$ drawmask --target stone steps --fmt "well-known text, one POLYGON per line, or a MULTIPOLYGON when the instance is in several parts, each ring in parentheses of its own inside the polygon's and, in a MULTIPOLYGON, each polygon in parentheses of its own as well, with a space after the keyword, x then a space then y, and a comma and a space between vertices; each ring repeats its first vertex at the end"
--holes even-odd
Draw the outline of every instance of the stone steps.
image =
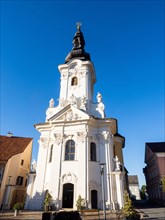
MULTIPOLYGON (((104 219, 104 215, 103 211, 96 211, 91 210, 82 212, 81 213, 82 220, 89 220, 100 219, 98 220, 104 219)), ((107 220, 110 219, 123 219, 121 212, 110 211, 106 211, 106 218, 107 220)))
MULTIPOLYGON (((11 212, 5 212, 2 214, 0 214, 0 220, 6 220, 10 219, 19 220, 23 219, 30 220, 42 220, 42 212, 33 212, 27 211, 29 212, 23 211, 22 210, 21 214, 15 217, 14 215, 14 211, 9 211, 11 212)), ((82 212, 81 211, 81 216, 82 220, 102 220, 104 219, 104 215, 103 211, 99 211, 87 210, 82 212)), ((107 211, 106 212, 106 218, 107 220, 114 219, 123 219, 121 212, 107 211)))

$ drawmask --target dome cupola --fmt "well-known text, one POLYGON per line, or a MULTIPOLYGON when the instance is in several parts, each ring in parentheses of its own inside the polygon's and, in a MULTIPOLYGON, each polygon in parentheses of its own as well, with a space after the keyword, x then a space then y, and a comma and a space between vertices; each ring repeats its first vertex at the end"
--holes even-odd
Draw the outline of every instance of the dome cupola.
POLYGON ((65 59, 65 63, 69 62, 72 59, 76 59, 85 60, 83 61, 89 60, 90 62, 90 54, 86 52, 84 48, 85 44, 85 42, 83 34, 81 31, 80 27, 81 27, 80 23, 78 23, 77 26, 77 31, 74 36, 72 43, 73 43, 73 47, 71 51, 67 56, 65 59))

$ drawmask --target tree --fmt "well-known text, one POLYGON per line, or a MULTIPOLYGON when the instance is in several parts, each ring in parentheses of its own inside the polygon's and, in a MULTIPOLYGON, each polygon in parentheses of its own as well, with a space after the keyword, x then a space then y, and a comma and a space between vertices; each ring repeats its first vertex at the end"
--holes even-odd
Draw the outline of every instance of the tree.
POLYGON ((126 219, 140 219, 140 214, 134 209, 131 199, 130 200, 129 195, 126 191, 124 194, 124 200, 123 215, 124 215, 126 219))
POLYGON ((140 192, 141 199, 145 200, 146 198, 146 185, 142 185, 140 192))

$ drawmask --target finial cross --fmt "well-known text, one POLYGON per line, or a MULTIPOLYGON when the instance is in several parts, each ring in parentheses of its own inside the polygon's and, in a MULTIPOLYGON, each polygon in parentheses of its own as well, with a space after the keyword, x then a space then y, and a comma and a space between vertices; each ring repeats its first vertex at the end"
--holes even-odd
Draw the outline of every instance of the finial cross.
POLYGON ((77 26, 77 30, 80 31, 80 26, 81 28, 82 24, 81 22, 77 22, 76 24, 77 26))

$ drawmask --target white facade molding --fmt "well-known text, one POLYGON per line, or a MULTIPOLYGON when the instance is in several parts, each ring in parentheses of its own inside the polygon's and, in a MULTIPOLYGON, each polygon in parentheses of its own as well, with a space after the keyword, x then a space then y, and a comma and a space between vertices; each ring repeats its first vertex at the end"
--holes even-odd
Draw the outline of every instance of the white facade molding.
POLYGON ((43 206, 45 191, 50 190, 52 197, 59 209, 66 208, 65 199, 67 199, 69 204, 69 198, 65 190, 69 189, 73 200, 71 205, 73 209, 76 209, 76 202, 80 194, 85 199, 87 208, 102 208, 102 203, 100 169, 99 164, 105 163, 104 181, 105 183, 106 206, 112 208, 112 203, 117 202, 121 208, 123 204, 122 198, 123 194, 122 175, 119 169, 114 172, 114 163, 113 158, 115 157, 113 148, 116 141, 122 141, 122 139, 114 136, 117 132, 117 123, 115 119, 109 118, 105 118, 105 107, 102 101, 102 95, 98 92, 96 104, 93 100, 94 86, 96 79, 94 64, 90 61, 84 61, 77 59, 71 59, 68 63, 57 66, 61 74, 60 91, 58 102, 56 106, 53 98, 50 99, 48 107, 46 111, 46 119, 45 123, 34 125, 40 133, 38 159, 37 163, 36 176, 33 186, 28 192, 32 191, 25 207, 29 207, 32 209, 41 209, 43 206), (92 198, 92 193, 96 194, 92 198), (97 198, 97 202, 93 200, 97 198), (73 140, 69 142, 66 141, 73 140))

